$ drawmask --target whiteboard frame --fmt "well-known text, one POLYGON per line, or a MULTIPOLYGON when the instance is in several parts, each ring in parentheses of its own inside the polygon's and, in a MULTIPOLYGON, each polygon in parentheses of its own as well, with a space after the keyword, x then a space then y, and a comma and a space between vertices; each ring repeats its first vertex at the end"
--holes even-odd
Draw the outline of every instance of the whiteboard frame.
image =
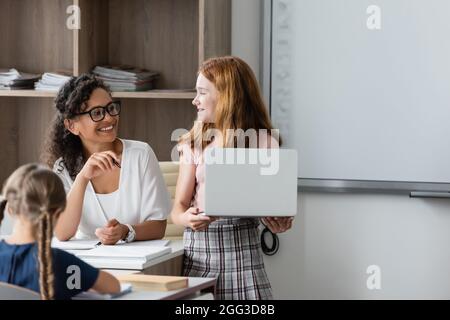
MULTIPOLYGON (((316 179, 307 179, 299 178, 298 183, 299 191, 312 192, 347 192, 370 193, 393 194, 402 194, 420 198, 450 198, 450 183, 403 182, 399 181, 348 180, 316 179)), ((272 115, 272 98, 271 94, 272 90, 272 57, 273 15, 273 10, 274 0, 263 0, 261 19, 262 40, 260 66, 261 74, 261 79, 260 79, 264 97, 268 105, 270 114, 272 115)))

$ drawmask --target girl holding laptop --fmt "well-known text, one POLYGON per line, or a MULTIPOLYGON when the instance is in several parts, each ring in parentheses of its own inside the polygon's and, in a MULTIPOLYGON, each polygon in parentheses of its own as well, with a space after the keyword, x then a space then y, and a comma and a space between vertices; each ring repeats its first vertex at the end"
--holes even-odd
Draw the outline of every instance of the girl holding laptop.
MULTIPOLYGON (((279 148, 278 140, 263 132, 270 132, 273 128, 266 109, 254 74, 248 65, 237 57, 224 57, 211 59, 203 63, 198 74, 196 89, 197 95, 193 102, 198 111, 198 118, 191 131, 181 138, 178 149, 180 154, 180 168, 174 204, 171 214, 174 223, 185 226, 184 239, 185 254, 184 263, 184 275, 195 277, 218 277, 216 297, 220 299, 233 300, 272 299, 272 290, 265 271, 258 229, 260 221, 254 218, 237 218, 217 219, 199 214, 204 211, 204 197, 205 189, 203 152, 206 148, 217 147, 234 148, 238 139, 234 135, 230 138, 229 133, 240 129, 244 132, 252 129, 262 133, 245 145, 252 148, 279 148), (207 132, 216 132, 212 136, 207 132)), ((263 218, 263 223, 274 233, 283 232, 291 228, 293 218, 263 218)))

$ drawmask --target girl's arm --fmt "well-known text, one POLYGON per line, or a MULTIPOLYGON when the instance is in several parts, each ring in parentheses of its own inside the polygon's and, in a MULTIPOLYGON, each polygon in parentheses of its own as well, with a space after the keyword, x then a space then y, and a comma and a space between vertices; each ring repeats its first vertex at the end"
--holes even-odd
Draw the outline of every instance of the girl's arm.
POLYGON ((175 199, 171 213, 171 216, 173 223, 191 228, 195 231, 200 231, 206 229, 213 220, 210 217, 199 215, 199 209, 190 207, 191 202, 195 191, 195 181, 196 165, 183 161, 183 155, 180 161, 179 174, 177 182, 175 199))
POLYGON ((190 207, 191 202, 194 195, 195 183, 195 174, 196 166, 192 164, 185 163, 180 159, 179 173, 177 181, 176 188, 175 197, 171 214, 172 221, 176 224, 186 226, 183 217, 184 214, 190 207))
POLYGON ((92 289, 99 293, 110 294, 119 293, 121 289, 120 284, 120 282, 112 275, 108 273, 103 271, 99 271, 99 275, 95 283, 91 289, 92 289))

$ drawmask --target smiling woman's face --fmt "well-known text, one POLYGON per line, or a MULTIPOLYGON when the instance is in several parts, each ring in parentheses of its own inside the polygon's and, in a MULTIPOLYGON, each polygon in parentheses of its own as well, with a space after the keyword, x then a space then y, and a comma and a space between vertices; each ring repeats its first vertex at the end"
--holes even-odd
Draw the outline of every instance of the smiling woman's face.
MULTIPOLYGON (((119 120, 119 116, 110 116, 106 111, 105 117, 102 121, 94 122, 91 118, 89 114, 80 115, 70 122, 69 130, 74 134, 79 136, 83 142, 98 143, 104 143, 113 142, 116 140, 117 136, 119 120)), ((112 99, 109 93, 103 89, 99 88, 93 91, 89 99, 85 104, 81 112, 87 112, 97 107, 104 107, 110 103, 112 99)))
POLYGON ((213 123, 215 120, 215 111, 218 98, 218 92, 213 83, 200 73, 198 77, 196 86, 197 94, 195 98, 192 103, 197 108, 198 120, 205 123, 213 123))

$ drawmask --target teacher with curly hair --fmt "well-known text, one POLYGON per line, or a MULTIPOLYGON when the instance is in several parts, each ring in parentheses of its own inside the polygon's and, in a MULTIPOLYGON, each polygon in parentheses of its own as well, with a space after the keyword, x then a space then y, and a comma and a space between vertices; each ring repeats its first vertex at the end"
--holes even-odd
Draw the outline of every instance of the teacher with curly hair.
POLYGON ((117 137, 121 108, 120 101, 114 101, 108 89, 102 81, 91 75, 82 75, 67 82, 60 90, 55 101, 57 115, 54 120, 48 138, 45 159, 62 180, 67 193, 67 206, 61 215, 55 228, 55 234, 59 240, 65 241, 74 237, 81 239, 98 239, 104 244, 115 244, 120 241, 150 240, 162 238, 165 234, 166 220, 170 210, 170 200, 156 156, 148 143, 121 139, 117 137))

